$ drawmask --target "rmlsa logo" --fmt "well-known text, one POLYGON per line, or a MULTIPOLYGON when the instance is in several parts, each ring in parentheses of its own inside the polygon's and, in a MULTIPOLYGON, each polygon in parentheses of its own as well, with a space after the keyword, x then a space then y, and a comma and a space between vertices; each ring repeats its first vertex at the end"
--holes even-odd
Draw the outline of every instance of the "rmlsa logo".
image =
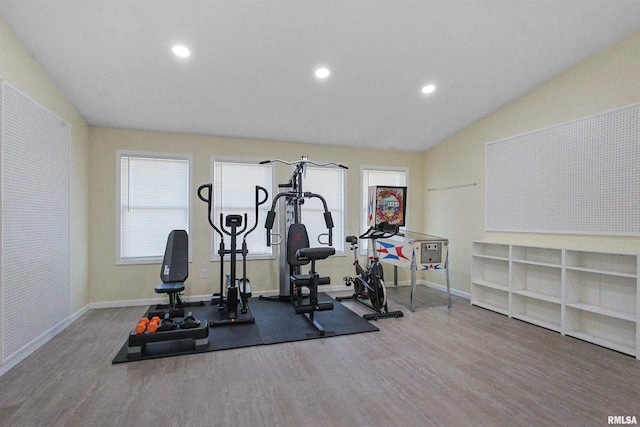
POLYGON ((618 424, 633 425, 637 425, 637 421, 636 416, 608 416, 608 424, 618 424))

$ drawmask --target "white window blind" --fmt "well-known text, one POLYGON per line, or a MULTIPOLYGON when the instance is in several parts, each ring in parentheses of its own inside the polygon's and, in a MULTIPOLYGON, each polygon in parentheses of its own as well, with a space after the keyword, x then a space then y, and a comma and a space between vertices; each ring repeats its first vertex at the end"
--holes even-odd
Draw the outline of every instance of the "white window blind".
MULTIPOLYGON (((338 168, 315 167, 307 166, 304 184, 304 190, 321 195, 326 200, 328 208, 331 213, 334 224, 332 245, 338 253, 343 253, 345 236, 344 227, 344 169, 338 168)), ((302 221, 306 226, 309 236, 311 246, 318 246, 318 236, 328 232, 324 218, 324 208, 322 202, 316 198, 306 199, 302 212, 302 221)), ((320 242, 327 243, 327 236, 322 236, 320 242)))
POLYGON ((120 153, 119 158, 120 185, 119 210, 119 262, 128 263, 162 261, 168 235, 172 229, 183 229, 189 231, 189 219, 190 157, 168 157, 157 155, 144 155, 120 153))
MULTIPOLYGON (((407 174, 406 170, 381 169, 365 168, 362 171, 361 207, 361 229, 360 234, 368 229, 368 190, 369 186, 406 186, 407 178, 407 174)), ((359 244, 362 253, 366 253, 369 240, 363 239, 359 244)))
MULTIPOLYGON (((266 189, 269 193, 268 201, 260 206, 257 227, 247 238, 248 258, 258 258, 273 257, 272 247, 267 247, 264 226, 266 215, 271 206, 272 180, 272 166, 268 164, 251 163, 239 161, 228 161, 214 160, 213 165, 214 184, 213 189, 213 206, 212 221, 220 229, 220 213, 224 216, 234 214, 243 216, 247 214, 247 231, 255 225, 255 188, 257 184, 266 189)), ((212 259, 219 259, 217 253, 219 246, 220 239, 218 234, 212 231, 214 235, 212 253, 212 259)), ((237 239, 238 250, 241 248, 243 232, 237 239)), ((230 238, 225 235, 225 247, 230 248, 230 238)), ((260 199, 264 197, 261 192, 260 199)))

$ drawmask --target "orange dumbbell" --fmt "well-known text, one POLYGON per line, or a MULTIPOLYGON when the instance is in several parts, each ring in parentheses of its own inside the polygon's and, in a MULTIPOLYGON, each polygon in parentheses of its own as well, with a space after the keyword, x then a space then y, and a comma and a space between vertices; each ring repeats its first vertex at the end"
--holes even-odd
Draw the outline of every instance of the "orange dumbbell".
POLYGON ((151 333, 156 332, 158 329, 160 320, 159 319, 159 318, 154 317, 151 321, 146 327, 147 331, 151 333))
POLYGON ((135 330, 137 334, 142 334, 147 328, 147 326, 145 322, 140 321, 137 325, 136 324, 135 330))
POLYGON ((138 323, 142 323, 146 326, 150 321, 150 319, 146 317, 142 317, 139 321, 138 323))

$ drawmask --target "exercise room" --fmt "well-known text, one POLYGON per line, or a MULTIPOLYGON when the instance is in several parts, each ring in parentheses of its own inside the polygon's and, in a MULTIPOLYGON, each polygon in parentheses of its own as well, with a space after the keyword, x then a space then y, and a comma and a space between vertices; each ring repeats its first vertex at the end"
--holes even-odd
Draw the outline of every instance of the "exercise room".
POLYGON ((640 413, 640 0, 567 0, 371 0, 154 0, 0 0, 0 426, 575 426, 638 425, 640 413))

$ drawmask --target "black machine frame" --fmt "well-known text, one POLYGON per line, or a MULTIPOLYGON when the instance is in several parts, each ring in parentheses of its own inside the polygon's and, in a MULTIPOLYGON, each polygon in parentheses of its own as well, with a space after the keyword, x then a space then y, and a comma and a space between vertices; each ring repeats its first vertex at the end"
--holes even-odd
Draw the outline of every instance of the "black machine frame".
POLYGON ((213 184, 202 184, 197 191, 198 197, 207 204, 208 210, 207 216, 209 224, 220 236, 220 242, 218 252, 220 259, 220 286, 219 293, 214 293, 210 304, 217 305, 219 311, 225 311, 225 318, 209 321, 211 327, 215 326, 246 323, 255 323, 255 318, 251 315, 248 305, 248 300, 251 296, 250 284, 246 274, 246 259, 248 252, 246 240, 248 235, 256 229, 258 224, 259 206, 267 202, 268 198, 268 191, 263 187, 255 186, 255 222, 252 228, 247 231, 247 224, 248 214, 240 215, 225 215, 221 212, 219 219, 220 229, 216 226, 211 217, 213 193, 213 184), (230 271, 228 280, 225 280, 224 259, 225 255, 230 255, 230 271), (242 279, 237 279, 237 255, 242 255, 242 279), (225 234, 230 237, 230 249, 225 248, 224 239, 225 234), (242 233, 242 244, 241 249, 237 249, 237 237, 242 233), (238 314, 237 307, 241 303, 240 315, 238 314), (208 190, 206 196, 202 194, 205 189, 208 190), (260 193, 264 194, 264 198, 260 200, 260 193))
POLYGON ((369 259, 364 269, 359 261, 358 250, 358 238, 355 236, 346 236, 346 242, 351 244, 350 249, 353 251, 354 257, 353 265, 355 266, 356 276, 348 276, 344 278, 346 287, 353 285, 354 293, 350 296, 336 297, 336 301, 341 301, 352 300, 366 307, 375 313, 363 314, 363 318, 367 320, 376 320, 380 318, 388 318, 392 317, 397 318, 404 316, 402 311, 389 311, 388 306, 386 289, 384 281, 384 271, 378 256, 375 253, 375 240, 379 238, 386 238, 394 236, 398 233, 398 227, 389 225, 383 222, 375 227, 371 227, 364 233, 359 236, 360 239, 371 239, 374 253, 369 259))
MULTIPOLYGON (((302 224, 302 208, 306 200, 317 198, 323 205, 325 224, 328 232, 318 236, 318 244, 332 248, 334 223, 325 198, 321 195, 313 192, 303 191, 303 180, 306 175, 306 169, 308 165, 323 167, 335 167, 349 169, 345 165, 334 163, 317 163, 309 160, 307 156, 302 156, 300 160, 292 162, 279 159, 261 161, 260 164, 281 163, 295 167, 287 183, 279 185, 280 192, 272 199, 272 205, 265 222, 267 246, 288 244, 290 227, 294 224, 302 224), (279 233, 272 233, 277 215, 279 220, 279 233), (271 240, 273 236, 280 237, 276 243, 271 240), (319 241, 322 236, 326 236, 326 242, 319 241), (279 205, 280 211, 275 213, 279 205)), ((279 295, 271 297, 262 295, 260 299, 283 301, 290 301, 294 303, 297 313, 304 313, 317 331, 322 335, 326 332, 313 317, 314 312, 334 309, 332 304, 318 303, 317 298, 317 285, 330 283, 329 278, 318 277, 315 271, 315 260, 323 259, 333 254, 317 258, 316 251, 307 252, 311 257, 303 255, 299 258, 312 262, 312 270, 309 275, 314 277, 315 285, 310 287, 310 295, 306 296, 302 295, 301 288, 296 285, 295 277, 301 277, 301 264, 288 260, 289 248, 279 248, 279 272, 280 278, 279 295), (305 297, 309 299, 308 303, 302 302, 305 297)))

